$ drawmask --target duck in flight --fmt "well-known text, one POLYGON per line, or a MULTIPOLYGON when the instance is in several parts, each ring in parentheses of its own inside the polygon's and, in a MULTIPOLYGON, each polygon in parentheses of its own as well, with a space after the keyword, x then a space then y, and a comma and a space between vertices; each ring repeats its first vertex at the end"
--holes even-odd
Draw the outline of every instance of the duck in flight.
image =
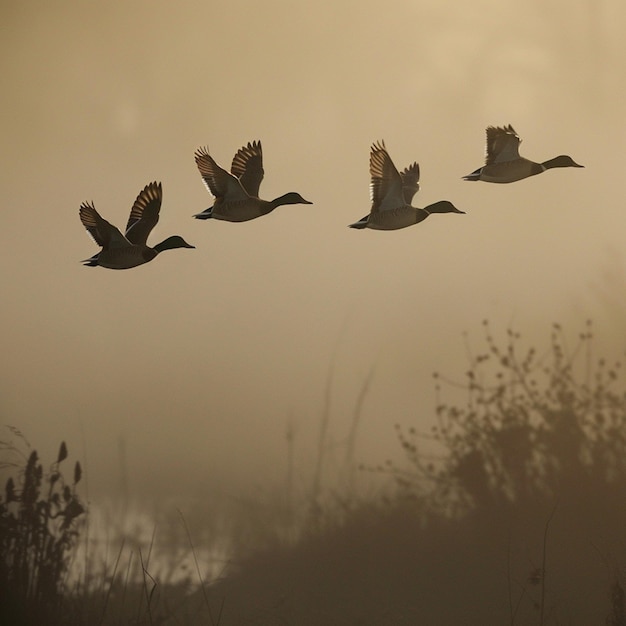
POLYGON ((370 174, 371 178, 370 191, 372 206, 369 214, 357 222, 349 225, 350 228, 361 229, 367 228, 379 230, 395 230, 407 227, 422 221, 434 213, 464 213, 448 201, 439 201, 424 208, 416 208, 411 205, 413 197, 419 189, 419 180, 420 174, 419 165, 415 162, 400 173, 396 168, 388 153, 383 140, 372 145, 370 153, 370 174))
POLYGON ((503 127, 488 126, 486 130, 486 154, 485 165, 468 175, 463 177, 464 180, 473 181, 481 180, 486 182, 499 183, 511 183, 541 173, 549 169, 561 167, 575 167, 580 168, 585 167, 574 162, 570 156, 561 155, 540 163, 534 162, 519 155, 519 145, 521 140, 510 124, 503 127))
POLYGON ((242 222, 257 218, 269 213, 279 206, 293 204, 313 204, 294 191, 269 201, 259 198, 259 188, 264 176, 262 149, 260 141, 254 141, 239 149, 232 160, 231 173, 220 167, 209 153, 208 148, 199 148, 195 153, 195 161, 204 182, 209 191, 215 198, 213 206, 192 217, 204 220, 211 218, 233 222, 242 222))
POLYGON ((82 224, 97 244, 102 247, 101 251, 83 262, 85 266, 99 266, 111 269, 129 269, 153 260, 159 253, 165 250, 179 248, 195 248, 178 235, 172 236, 153 247, 147 246, 147 238, 158 222, 162 199, 162 183, 152 182, 139 193, 132 207, 124 235, 114 226, 100 216, 93 203, 86 202, 81 204, 79 214, 82 224))

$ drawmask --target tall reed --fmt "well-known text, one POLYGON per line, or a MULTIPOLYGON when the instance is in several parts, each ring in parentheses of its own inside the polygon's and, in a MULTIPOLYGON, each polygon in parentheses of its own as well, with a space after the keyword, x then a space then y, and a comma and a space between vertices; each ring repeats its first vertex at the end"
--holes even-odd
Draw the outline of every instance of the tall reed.
POLYGON ((60 621, 69 565, 79 532, 80 521, 86 510, 75 490, 83 475, 79 461, 75 463, 72 482, 67 483, 59 467, 68 456, 66 443, 62 441, 56 460, 46 473, 36 450, 30 451, 23 468, 19 467, 15 477, 10 475, 0 499, 0 624, 54 624, 60 621))

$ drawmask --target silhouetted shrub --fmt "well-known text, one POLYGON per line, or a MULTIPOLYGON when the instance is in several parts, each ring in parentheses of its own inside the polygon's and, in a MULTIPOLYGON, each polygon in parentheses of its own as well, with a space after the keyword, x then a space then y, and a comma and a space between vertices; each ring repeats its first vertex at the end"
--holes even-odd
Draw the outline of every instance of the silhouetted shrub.
MULTIPOLYGON (((391 469, 402 489, 423 494, 426 486, 436 509, 457 513, 473 509, 559 497, 568 491, 619 484, 626 487, 626 391, 619 387, 620 362, 610 366, 602 359, 592 364, 592 335, 590 323, 579 336, 575 347, 567 351, 565 335, 559 325, 553 325, 549 349, 541 356, 534 348, 520 349, 520 334, 508 330, 506 344, 500 348, 491 334, 488 323, 484 322, 486 351, 471 358, 463 388, 467 394, 463 404, 440 402, 436 409, 437 423, 429 440, 443 452, 436 461, 426 462, 418 431, 397 427, 400 442, 414 471, 408 473, 392 464, 391 469)), ((439 393, 442 383, 455 384, 436 374, 439 393)))
POLYGON ((60 470, 60 465, 67 457, 67 445, 62 441, 56 460, 45 474, 36 449, 30 452, 16 478, 10 476, 5 486, 4 497, 0 496, 0 624, 54 624, 61 620, 61 607, 69 562, 78 534, 78 521, 85 512, 84 507, 76 493, 76 486, 81 479, 81 463, 75 462, 72 483, 67 484, 60 470))

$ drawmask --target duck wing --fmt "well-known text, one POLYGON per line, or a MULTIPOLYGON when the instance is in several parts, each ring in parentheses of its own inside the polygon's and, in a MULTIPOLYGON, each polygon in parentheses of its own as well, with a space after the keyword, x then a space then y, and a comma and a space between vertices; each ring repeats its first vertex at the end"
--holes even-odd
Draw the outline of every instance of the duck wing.
POLYGON ((520 158, 519 151, 519 145, 521 141, 512 126, 510 124, 503 127, 488 126, 486 130, 486 158, 485 162, 487 165, 516 160, 520 158))
POLYGON ((229 172, 220 167, 210 155, 207 148, 204 147, 199 149, 195 153, 195 161, 204 182, 211 194, 217 198, 221 198, 228 202, 233 202, 245 200, 250 197, 242 185, 239 179, 229 172))
POLYGON ((404 206, 405 202, 403 194, 403 190, 402 179, 387 151, 383 140, 372 145, 370 153, 370 174, 371 178, 370 187, 370 194, 372 205, 371 212, 390 210, 404 206))
POLYGON ((100 216, 93 204, 85 202, 81 204, 79 212, 80 218, 83 225, 96 243, 104 249, 130 246, 130 243, 118 229, 100 216))
POLYGON ((403 196, 406 204, 410 205, 414 196, 420 188, 419 182, 420 174, 419 166, 417 161, 403 170, 400 174, 402 182, 402 186, 403 196))
POLYGON ((162 199, 162 183, 152 182, 145 187, 138 195, 132 208, 126 228, 125 236, 131 243, 136 244, 145 245, 149 234, 158 222, 162 199))
POLYGON ((254 141, 239 149, 233 159, 231 167, 231 173, 240 180, 241 185, 250 196, 259 197, 259 188, 264 176, 262 149, 260 141, 254 141))

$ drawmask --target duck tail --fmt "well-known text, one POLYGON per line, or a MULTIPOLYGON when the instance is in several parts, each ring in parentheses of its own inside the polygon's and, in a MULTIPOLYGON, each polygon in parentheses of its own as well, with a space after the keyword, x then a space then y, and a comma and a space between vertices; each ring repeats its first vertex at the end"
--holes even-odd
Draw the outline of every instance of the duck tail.
POLYGON ((462 177, 463 180, 470 181, 476 181, 480 180, 481 175, 482 171, 481 167, 470 174, 462 177))
POLYGON ((349 225, 350 228, 361 229, 363 229, 367 227, 367 226, 369 215, 363 218, 357 222, 354 223, 349 225))
POLYGON ((197 214, 195 214, 192 216, 196 219, 202 220, 206 220, 212 218, 213 207, 211 207, 197 214))

